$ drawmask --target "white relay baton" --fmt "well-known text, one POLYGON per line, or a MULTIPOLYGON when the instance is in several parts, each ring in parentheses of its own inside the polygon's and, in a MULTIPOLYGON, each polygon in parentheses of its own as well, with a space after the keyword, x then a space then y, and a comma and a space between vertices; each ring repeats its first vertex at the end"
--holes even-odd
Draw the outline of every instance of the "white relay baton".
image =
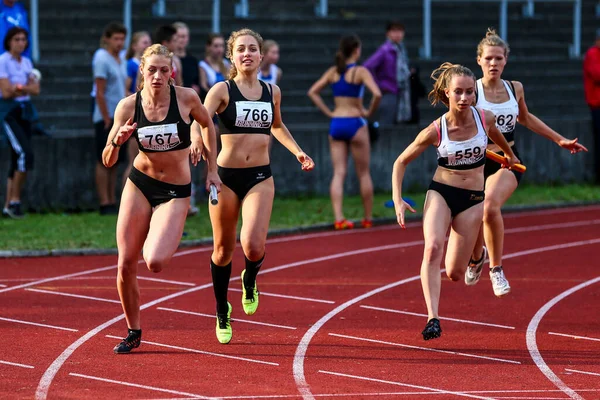
POLYGON ((216 186, 213 184, 211 184, 210 187, 210 196, 209 194, 210 203, 213 205, 217 205, 218 203, 218 194, 216 186))

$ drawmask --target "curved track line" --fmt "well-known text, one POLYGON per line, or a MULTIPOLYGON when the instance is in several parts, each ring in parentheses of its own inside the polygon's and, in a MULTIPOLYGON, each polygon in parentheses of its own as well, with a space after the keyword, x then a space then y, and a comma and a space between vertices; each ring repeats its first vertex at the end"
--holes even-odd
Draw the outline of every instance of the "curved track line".
MULTIPOLYGON (((370 291, 364 294, 349 300, 335 308, 316 322, 305 334, 297 347, 293 363, 293 373, 295 382, 300 393, 305 400, 313 400, 315 399, 306 380, 304 372, 304 362, 309 344, 316 333, 330 320, 336 315, 360 301, 373 295, 394 287, 420 279, 420 275, 404 279, 370 291)), ((566 243, 560 245, 543 247, 506 255, 504 258, 515 257, 518 255, 524 255, 537 253, 569 247, 580 246, 600 242, 600 238, 592 240, 566 243)), ((529 342, 529 332, 527 338, 529 342)), ((444 272, 443 268, 440 273, 444 272)), ((578 396, 577 399, 582 399, 578 396)))
MULTIPOLYGON (((35 396, 36 399, 43 400, 47 398, 49 388, 54 378, 69 357, 82 345, 104 329, 123 319, 124 315, 122 314, 102 324, 91 330, 64 350, 59 357, 54 360, 44 373, 38 385, 35 396)), ((423 240, 405 243, 380 246, 339 253, 328 256, 320 257, 286 264, 268 269, 260 274, 273 272, 311 263, 318 262, 360 254, 413 246, 423 244, 423 240)), ((210 283, 195 287, 160 298, 140 306, 140 311, 165 301, 206 288, 212 287, 212 282, 210 283)), ((230 280, 233 281, 240 280, 240 277, 235 277, 230 280)))
POLYGON ((565 384, 548 366, 541 355, 537 346, 536 335, 539 324, 545 315, 552 307, 565 298, 581 289, 596 283, 600 281, 600 277, 587 281, 568 290, 555 297, 538 310, 538 311, 530 322, 527 329, 526 339, 527 347, 532 359, 543 374, 558 388, 573 399, 582 400, 584 399, 572 389, 565 384))

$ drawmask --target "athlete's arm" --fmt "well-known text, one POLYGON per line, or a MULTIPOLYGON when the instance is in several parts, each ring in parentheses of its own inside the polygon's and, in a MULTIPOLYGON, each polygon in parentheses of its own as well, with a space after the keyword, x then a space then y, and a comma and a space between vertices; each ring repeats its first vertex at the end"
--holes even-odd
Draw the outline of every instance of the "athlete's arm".
POLYGON ((302 165, 302 169, 306 171, 312 170, 315 165, 312 159, 305 153, 302 150, 296 142, 282 120, 280 108, 281 100, 281 89, 276 85, 270 85, 272 88, 272 95, 274 107, 273 114, 273 120, 271 128, 271 132, 276 139, 293 154, 295 155, 298 160, 302 165))
POLYGON ((328 117, 331 118, 333 113, 325 103, 320 95, 320 91, 326 86, 330 83, 331 76, 332 76, 335 70, 335 67, 331 67, 314 83, 308 91, 307 94, 314 104, 318 107, 320 111, 328 117))
POLYGON ((102 154, 102 161, 105 167, 110 168, 117 162, 120 148, 130 137, 133 132, 137 127, 137 123, 132 122, 135 106, 135 95, 131 95, 120 100, 116 108, 114 116, 114 123, 108 135, 107 142, 102 154))
POLYGON ((402 185, 407 165, 425 151, 429 146, 438 144, 438 136, 437 131, 433 123, 420 132, 412 143, 401 153, 394 163, 392 175, 392 194, 398 222, 404 229, 404 213, 407 208, 414 213, 416 211, 402 199, 402 185))
POLYGON ((372 96, 371 103, 366 115, 363 117, 370 118, 376 110, 379 104, 382 97, 381 92, 372 75, 368 69, 361 66, 358 71, 360 75, 361 81, 367 88, 371 92, 372 96))
POLYGON ((519 114, 517 121, 524 126, 537 134, 546 138, 554 142, 561 147, 569 150, 573 154, 582 151, 587 151, 587 148, 577 142, 577 138, 570 140, 564 137, 552 129, 536 116, 529 112, 528 108, 525 101, 524 89, 522 83, 514 80, 513 83, 518 101, 519 109, 519 114))

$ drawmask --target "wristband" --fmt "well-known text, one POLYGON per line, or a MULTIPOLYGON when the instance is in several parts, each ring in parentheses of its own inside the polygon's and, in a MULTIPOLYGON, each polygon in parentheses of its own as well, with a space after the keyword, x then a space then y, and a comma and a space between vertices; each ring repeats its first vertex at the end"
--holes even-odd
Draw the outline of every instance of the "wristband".
POLYGON ((111 145, 116 148, 122 147, 121 146, 120 144, 116 144, 114 141, 114 136, 111 140, 111 145))

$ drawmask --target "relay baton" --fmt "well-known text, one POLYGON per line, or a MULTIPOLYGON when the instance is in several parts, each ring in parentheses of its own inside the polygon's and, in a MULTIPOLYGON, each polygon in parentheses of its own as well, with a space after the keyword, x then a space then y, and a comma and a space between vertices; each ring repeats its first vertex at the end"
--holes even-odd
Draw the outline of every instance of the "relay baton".
MULTIPOLYGON (((490 159, 503 165, 508 165, 507 160, 507 158, 489 150, 486 150, 486 157, 490 159)), ((520 164, 516 163, 518 164, 515 164, 510 168, 518 172, 524 173, 526 171, 526 167, 524 165, 520 164)))
POLYGON ((210 203, 213 205, 217 205, 218 203, 218 194, 216 186, 213 184, 211 184, 210 187, 210 196, 209 194, 210 203))

